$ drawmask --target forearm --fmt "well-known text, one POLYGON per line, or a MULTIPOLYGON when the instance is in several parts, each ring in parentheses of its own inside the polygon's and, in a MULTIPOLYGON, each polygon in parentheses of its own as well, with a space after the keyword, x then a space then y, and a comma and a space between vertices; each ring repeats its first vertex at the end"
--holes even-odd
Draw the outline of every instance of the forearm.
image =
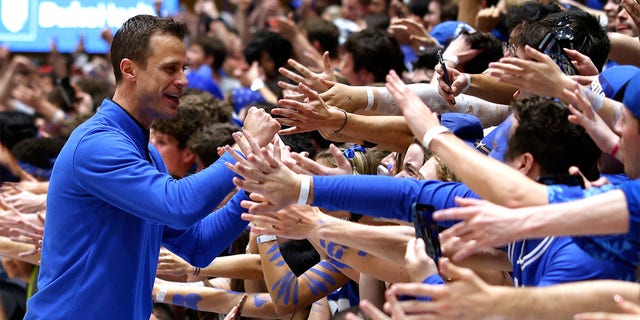
POLYGON ((632 37, 616 32, 609 32, 608 34, 611 45, 611 49, 608 57, 619 64, 640 65, 640 43, 637 37, 632 37))
POLYGON ((513 99, 513 95, 517 89, 509 85, 500 82, 496 78, 486 74, 470 74, 471 82, 469 89, 464 93, 492 102, 508 105, 513 99))
POLYGON ((491 287, 490 293, 487 297, 494 308, 492 314, 509 319, 572 319, 576 313, 600 311, 605 312, 620 312, 612 297, 617 294, 630 302, 639 303, 640 284, 629 282, 602 280, 604 281, 591 281, 577 282, 540 288, 521 288, 491 287), (523 310, 530 310, 530 312, 523 312, 523 310))
MULTIPOLYGON (((343 268, 352 268, 360 274, 367 274, 377 279, 389 282, 406 282, 410 281, 410 277, 403 263, 404 257, 403 252, 405 251, 407 240, 411 235, 406 236, 399 232, 396 237, 390 234, 380 238, 379 234, 355 227, 343 229, 343 235, 350 235, 346 237, 337 234, 341 228, 334 228, 330 227, 325 230, 336 229, 335 233, 331 231, 327 232, 328 237, 316 238, 325 232, 312 233, 310 241, 318 244, 323 251, 334 263, 341 270, 346 273, 343 268), (354 241, 353 237, 362 238, 354 241), (397 242, 396 238, 403 239, 397 242), (391 238, 395 238, 390 241, 386 241, 391 238), (376 239, 376 241, 371 241, 371 239, 376 239), (380 253, 387 254, 382 256, 380 253)), ((397 227, 392 231, 399 231, 397 227)), ((349 223, 353 225, 358 224, 349 223)))
POLYGON ((20 254, 32 251, 34 249, 33 245, 22 243, 16 242, 4 236, 0 236, 0 255, 6 257, 28 262, 35 265, 39 265, 40 261, 41 255, 38 253, 31 255, 21 257, 20 254))
MULTIPOLYGON (((460 94, 456 99, 455 112, 470 114, 476 116, 485 127, 497 125, 503 121, 510 113, 508 105, 512 99, 505 100, 504 104, 492 102, 476 96, 468 94, 460 94)), ((436 85, 428 85, 420 83, 408 84, 408 87, 417 94, 426 105, 433 111, 441 114, 452 111, 449 105, 439 93, 436 85)), ((386 88, 382 87, 374 89, 374 94, 375 100, 372 110, 380 113, 401 115, 399 108, 386 88)), ((512 94, 516 91, 514 88, 512 94)))
POLYGON ((538 238, 556 235, 583 235, 606 234, 617 234, 629 232, 629 213, 624 193, 618 189, 610 192, 576 201, 537 207, 519 209, 524 212, 520 223, 513 226, 519 230, 522 230, 521 234, 527 238, 538 238))
MULTIPOLYGON (((413 136, 403 116, 370 116, 350 113, 347 117, 346 123, 340 134, 350 137, 350 141, 359 142, 367 141, 375 144, 380 148, 391 151, 405 152, 413 140, 413 136)), ((343 118, 342 112, 338 111, 343 118)))
POLYGON ((430 148, 468 187, 484 199, 508 207, 517 207, 537 205, 543 205, 548 203, 546 186, 537 183, 516 170, 496 160, 481 154, 467 145, 461 140, 450 133, 444 133, 436 136, 431 142, 430 148))
MULTIPOLYGON (((240 292, 234 292, 221 289, 207 287, 187 286, 183 286, 176 284, 163 283, 155 285, 153 297, 155 301, 176 305, 195 310, 225 314, 234 306, 244 293, 240 292)), ((265 318, 279 318, 279 316, 275 311, 269 295, 265 293, 248 293, 248 297, 242 310, 242 316, 248 317, 265 318)))
POLYGON ((463 22, 471 26, 476 27, 476 17, 478 13, 479 9, 479 0, 460 0, 459 4, 459 8, 457 17, 457 21, 463 22))
POLYGON ((348 279, 335 268, 325 261, 322 261, 311 268, 298 278, 286 263, 281 254, 278 245, 275 241, 258 243, 264 273, 265 281, 276 310, 280 314, 286 314, 294 312, 309 305, 339 288, 346 283, 348 279))
POLYGON ((602 107, 597 110, 597 113, 607 125, 609 128, 613 129, 616 123, 622 115, 622 110, 623 106, 622 104, 611 99, 605 98, 602 107))
POLYGON ((236 255, 218 257, 207 267, 200 270, 200 275, 211 277, 224 277, 238 279, 263 279, 263 273, 259 254, 238 254, 236 255))

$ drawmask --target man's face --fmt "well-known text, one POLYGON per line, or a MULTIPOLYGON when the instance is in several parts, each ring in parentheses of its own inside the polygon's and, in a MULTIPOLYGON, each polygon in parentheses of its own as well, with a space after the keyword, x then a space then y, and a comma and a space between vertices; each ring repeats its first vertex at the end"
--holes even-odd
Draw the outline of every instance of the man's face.
POLYGON ((617 15, 617 20, 616 31, 619 33, 634 37, 638 36, 638 31, 637 27, 631 18, 626 10, 620 7, 620 11, 617 15))
POLYGON ((364 83, 360 83, 359 77, 357 75, 354 69, 353 55, 349 52, 345 52, 342 56, 341 60, 340 71, 343 77, 348 81, 350 85, 365 85, 364 83))
POLYGON ((620 0, 608 0, 606 4, 603 6, 603 10, 605 13, 607 17, 608 21, 607 29, 611 31, 615 31, 617 24, 617 15, 619 11, 620 4, 620 0))
POLYGON ((196 44, 193 44, 189 46, 189 47, 186 54, 187 54, 187 61, 191 69, 197 70, 202 64, 204 64, 205 59, 205 55, 204 51, 201 46, 196 44))
POLYGON ((614 129, 620 137, 619 143, 619 147, 623 155, 623 162, 626 174, 632 179, 636 179, 640 177, 640 138, 638 121, 634 116, 627 108, 623 108, 622 117, 616 124, 614 129))
POLYGON ((341 11, 342 17, 349 20, 356 21, 358 20, 362 13, 362 9, 360 4, 359 4, 358 0, 343 0, 342 2, 341 11))
POLYGON ((174 36, 163 34, 159 34, 151 37, 149 45, 150 51, 150 55, 147 59, 146 67, 143 68, 141 64, 133 63, 133 73, 135 77, 135 89, 136 101, 140 109, 139 111, 145 118, 149 119, 174 117, 177 113, 177 109, 179 104, 179 96, 184 88, 188 83, 184 72, 186 65, 186 51, 182 40, 174 36))
POLYGON ((186 152, 188 151, 187 148, 178 148, 178 140, 172 136, 168 134, 152 130, 150 134, 150 142, 159 152, 168 171, 172 176, 179 177, 184 177, 193 163, 185 161, 186 152))
POLYGON ((441 22, 441 4, 437 1, 431 1, 429 4, 428 8, 428 12, 423 16, 423 21, 427 29, 427 30, 431 30, 433 27, 441 22))
POLYGON ((394 176, 402 178, 408 177, 418 179, 422 178, 420 170, 425 162, 424 155, 422 148, 419 144, 412 143, 407 150, 405 156, 403 160, 403 169, 399 173, 394 176))

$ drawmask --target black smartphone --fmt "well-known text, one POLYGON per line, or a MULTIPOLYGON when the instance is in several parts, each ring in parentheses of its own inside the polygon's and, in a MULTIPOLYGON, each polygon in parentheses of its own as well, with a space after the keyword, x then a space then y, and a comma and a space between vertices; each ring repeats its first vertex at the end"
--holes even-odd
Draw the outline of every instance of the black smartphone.
POLYGON ((426 246, 426 252, 438 265, 438 261, 441 256, 441 249, 439 239, 439 230, 438 226, 432 217, 433 213, 435 210, 432 205, 417 203, 412 204, 412 216, 414 223, 416 237, 422 238, 426 246))
POLYGON ((538 50, 546 54, 559 66, 563 73, 567 75, 576 75, 577 73, 575 68, 572 64, 571 61, 563 49, 558 42, 553 33, 548 33, 543 39, 539 46, 538 45, 538 50))
POLYGON ((570 186, 579 186, 584 189, 585 187, 583 178, 579 175, 561 174, 563 175, 544 175, 537 178, 537 182, 547 185, 558 185, 558 184, 570 186))
MULTIPOLYGON (((450 77, 449 76, 448 70, 444 61, 442 54, 442 50, 440 48, 437 52, 437 55, 438 61, 443 71, 443 76, 445 81, 447 85, 448 85, 450 89, 452 84, 450 77)), ((455 104, 456 103, 455 98, 452 98, 452 99, 451 103, 455 104)))

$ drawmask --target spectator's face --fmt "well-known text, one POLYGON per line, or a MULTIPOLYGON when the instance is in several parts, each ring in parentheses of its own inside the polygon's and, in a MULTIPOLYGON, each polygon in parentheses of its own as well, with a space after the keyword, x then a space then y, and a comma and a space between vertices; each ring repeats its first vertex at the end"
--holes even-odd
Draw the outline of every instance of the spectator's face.
POLYGON ((395 176, 400 178, 404 178, 408 177, 417 179, 422 177, 420 170, 425 162, 424 153, 420 145, 415 143, 412 143, 407 150, 405 156, 403 160, 403 169, 395 176))
POLYGON ((386 14, 387 9, 386 2, 385 0, 371 0, 368 6, 368 9, 369 13, 374 14, 386 14))
POLYGON ((426 26, 427 30, 431 30, 433 27, 441 22, 441 6, 439 2, 437 1, 430 1, 428 8, 428 12, 423 16, 424 25, 426 26))
POLYGON ((149 123, 156 118, 168 118, 176 115, 179 102, 179 96, 184 88, 188 83, 184 70, 186 63, 186 51, 182 40, 170 35, 159 34, 151 37, 149 45, 150 55, 144 68, 135 62, 131 62, 131 76, 135 78, 135 94, 140 114, 145 120, 149 119, 149 123))
POLYGON ((340 68, 340 72, 349 83, 351 85, 365 85, 359 82, 359 77, 354 69, 354 65, 353 56, 350 52, 345 52, 342 57, 341 62, 340 68))
POLYGON ((185 176, 194 163, 195 159, 193 154, 186 148, 178 148, 178 140, 172 136, 168 134, 152 130, 150 137, 150 142, 159 152, 168 171, 172 176, 181 178, 185 176))
POLYGON ((629 36, 634 37, 638 36, 638 31, 637 27, 625 9, 621 8, 621 9, 617 16, 617 20, 616 31, 622 34, 628 35, 629 36))
POLYGON ((341 13, 343 18, 354 21, 358 20, 360 18, 362 9, 360 5, 357 0, 343 0, 342 2, 341 13))
POLYGON ((619 146, 621 152, 622 150, 623 158, 622 162, 623 162, 626 174, 633 179, 636 179, 640 177, 640 138, 638 121, 632 113, 627 108, 623 108, 622 117, 616 124, 614 130, 620 135, 619 146))
POLYGON ((193 45, 190 45, 187 51, 187 61, 189 65, 189 67, 195 70, 197 70, 203 63, 204 65, 205 55, 204 51, 201 46, 196 44, 191 44, 193 45))
POLYGON ((619 10, 620 4, 620 0, 608 0, 606 4, 604 5, 603 10, 605 13, 608 19, 608 23, 607 27, 610 31, 614 31, 617 25, 617 15, 619 10))

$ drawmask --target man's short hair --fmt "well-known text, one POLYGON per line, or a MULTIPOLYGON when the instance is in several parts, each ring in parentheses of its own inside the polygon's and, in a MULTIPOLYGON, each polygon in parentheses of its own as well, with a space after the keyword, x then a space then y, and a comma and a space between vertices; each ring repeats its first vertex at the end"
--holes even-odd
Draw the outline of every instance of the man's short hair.
POLYGON ((206 168, 219 158, 217 151, 217 147, 222 147, 226 145, 231 145, 235 142, 231 134, 242 129, 230 123, 215 123, 201 128, 191 135, 187 141, 187 146, 200 160, 206 168))
POLYGON ((204 53, 205 57, 210 57, 211 55, 214 59, 213 65, 211 67, 212 69, 217 70, 221 68, 226 58, 226 48, 224 42, 218 38, 206 35, 202 35, 197 37, 192 41, 191 45, 197 45, 201 47, 204 53))
POLYGON ((319 18, 313 18, 307 19, 301 22, 301 28, 307 32, 307 38, 312 44, 315 40, 319 43, 322 51, 329 51, 330 58, 334 58, 338 56, 339 35, 340 35, 339 29, 332 23, 326 20, 319 18))
POLYGON ((611 45, 605 29, 600 24, 596 17, 584 11, 572 10, 551 14, 540 20, 535 22, 525 22, 522 28, 522 40, 520 44, 537 48, 547 34, 553 34, 563 48, 573 49, 589 57, 600 72, 610 52, 611 45))
POLYGON ((374 74, 374 82, 384 82, 386 76, 390 70, 394 70, 400 75, 404 69, 404 56, 396 39, 392 37, 385 32, 367 29, 353 33, 348 37, 344 45, 344 50, 353 55, 354 71, 364 69, 374 74))
POLYGON ((568 121, 569 111, 565 104, 546 97, 533 97, 524 100, 512 102, 511 106, 514 111, 514 116, 519 121, 513 133, 509 138, 507 150, 505 154, 505 160, 509 161, 524 153, 531 153, 541 169, 541 174, 549 175, 560 174, 567 174, 570 166, 577 166, 588 180, 596 180, 599 176, 597 161, 602 152, 582 127, 568 121))
POLYGON ((120 70, 120 63, 123 59, 127 58, 146 68, 147 58, 151 55, 151 51, 149 47, 150 39, 157 34, 167 34, 172 35, 182 40, 186 35, 188 31, 187 25, 169 18, 162 18, 150 15, 137 15, 126 21, 123 25, 116 33, 113 39, 110 53, 112 66, 113 66, 116 83, 122 81, 122 74, 120 70))

